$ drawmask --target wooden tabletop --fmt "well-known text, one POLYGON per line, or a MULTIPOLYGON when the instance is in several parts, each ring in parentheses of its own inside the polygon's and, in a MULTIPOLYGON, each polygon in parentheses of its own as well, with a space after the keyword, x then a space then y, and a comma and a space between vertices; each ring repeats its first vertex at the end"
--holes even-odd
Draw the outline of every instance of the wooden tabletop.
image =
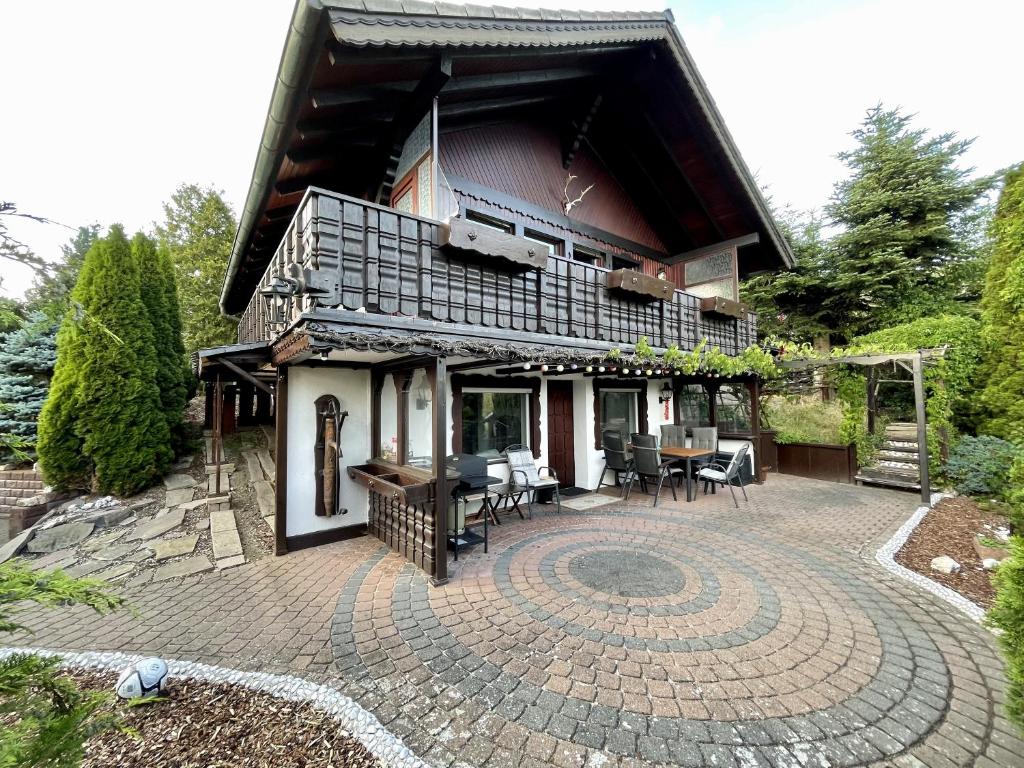
MULTIPOLYGON (((682 459, 711 456, 715 455, 716 451, 709 449, 704 449, 668 446, 664 446, 659 449, 659 453, 664 456, 682 459)), ((630 448, 634 447, 630 444, 630 448)))

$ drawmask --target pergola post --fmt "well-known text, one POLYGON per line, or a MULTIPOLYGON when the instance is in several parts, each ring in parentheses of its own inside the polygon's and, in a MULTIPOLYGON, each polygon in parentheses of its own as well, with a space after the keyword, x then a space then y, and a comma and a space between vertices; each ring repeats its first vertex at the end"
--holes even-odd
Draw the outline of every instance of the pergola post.
POLYGON ((869 434, 874 435, 876 431, 877 388, 876 379, 876 366, 868 366, 866 381, 867 391, 867 426, 869 434))
POLYGON ((447 584, 447 517, 448 513, 447 452, 447 401, 448 395, 446 358, 440 355, 435 360, 432 378, 433 390, 433 443, 432 460, 435 483, 434 498, 434 573, 432 584, 437 585, 447 584))
POLYGON ((930 504, 931 494, 929 474, 929 453, 927 441, 926 403, 923 381, 923 360, 920 352, 913 358, 912 365, 913 381, 916 415, 921 497, 924 504, 930 504))

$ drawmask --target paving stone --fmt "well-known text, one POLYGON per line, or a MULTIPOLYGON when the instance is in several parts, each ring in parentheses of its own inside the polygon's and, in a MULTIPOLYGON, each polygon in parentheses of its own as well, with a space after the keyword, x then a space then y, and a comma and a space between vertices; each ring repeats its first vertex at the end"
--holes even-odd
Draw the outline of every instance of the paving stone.
POLYGON ((223 570, 239 566, 245 564, 246 560, 245 555, 235 555, 237 556, 228 557, 216 560, 215 566, 219 570, 223 570))
POLYGON ((153 550, 147 547, 142 547, 124 558, 126 561, 138 563, 149 559, 153 557, 153 550))
POLYGON ((168 474, 163 481, 165 487, 168 491, 192 488, 197 485, 197 481, 191 475, 183 474, 168 474))
POLYGON ((86 540, 80 544, 79 550, 89 553, 101 550, 119 540, 127 534, 127 529, 122 528, 100 533, 95 533, 86 540))
POLYGON ((150 545, 152 548, 155 559, 159 561, 192 553, 194 550, 199 539, 199 534, 191 534, 183 536, 153 541, 150 545))
POLYGON ((45 554, 68 548, 85 540, 93 532, 95 525, 90 522, 73 522, 59 525, 43 530, 37 530, 34 537, 28 541, 26 548, 28 552, 45 554))
POLYGON ((195 522, 195 528, 200 531, 204 531, 210 528, 210 518, 203 518, 195 522))
POLYGON ((229 495, 231 487, 229 474, 220 474, 220 491, 217 490, 217 475, 215 474, 208 477, 207 486, 207 498, 217 498, 229 495))
POLYGON ((177 508, 187 511, 199 508, 207 504, 207 500, 205 497, 182 503, 177 508))
POLYGON ((132 563, 122 563, 116 565, 110 566, 103 569, 90 574, 90 578, 100 579, 104 581, 113 582, 117 581, 134 572, 137 566, 132 563))
POLYGON ((168 490, 165 500, 165 507, 170 508, 179 507, 184 504, 192 502, 195 491, 194 487, 168 490))
POLYGON ((231 509, 214 511, 210 515, 210 527, 212 531, 236 530, 237 526, 234 513, 231 509))
POLYGON ((197 555, 160 566, 155 569, 153 581, 158 582, 208 571, 213 569, 213 565, 205 555, 197 555))
POLYGON ((116 506, 114 507, 97 510, 81 518, 81 522, 92 522, 97 529, 110 528, 119 525, 135 512, 135 508, 130 506, 116 506))
POLYGON ((91 556, 98 560, 111 561, 122 560, 139 548, 139 543, 113 544, 96 551, 91 556))
POLYGON ((256 451, 263 472, 267 478, 272 479, 276 477, 275 464, 267 448, 261 448, 256 451))
POLYGON ((245 461, 250 484, 265 480, 264 474, 258 458, 255 451, 244 451, 242 455, 245 461))
POLYGON ((220 530, 214 529, 211 532, 213 549, 215 558, 219 560, 226 558, 242 555, 243 551, 238 531, 234 528, 220 530))
POLYGON ((269 481, 263 480, 254 482, 253 485, 260 514, 264 518, 274 516, 276 499, 273 485, 269 481))
POLYGON ((182 524, 185 513, 181 510, 172 510, 162 515, 156 516, 151 520, 137 524, 135 528, 128 533, 127 539, 131 540, 140 539, 145 540, 152 539, 165 534, 182 524))
POLYGON ((140 569, 140 570, 125 582, 125 586, 128 588, 134 588, 144 586, 150 583, 153 579, 155 573, 155 569, 151 568, 140 569))
POLYGON ((100 570, 109 566, 109 562, 94 560, 85 560, 85 561, 67 569, 66 572, 69 576, 79 578, 91 575, 100 570))
MULTIPOLYGON (((220 466, 220 471, 226 474, 230 474, 236 472, 236 467, 234 463, 222 463, 220 466)), ((209 475, 216 474, 217 468, 215 464, 207 464, 205 468, 206 474, 209 475)))
POLYGON ((173 468, 174 469, 180 472, 189 469, 195 461, 195 458, 192 454, 187 456, 183 457, 174 463, 173 468))

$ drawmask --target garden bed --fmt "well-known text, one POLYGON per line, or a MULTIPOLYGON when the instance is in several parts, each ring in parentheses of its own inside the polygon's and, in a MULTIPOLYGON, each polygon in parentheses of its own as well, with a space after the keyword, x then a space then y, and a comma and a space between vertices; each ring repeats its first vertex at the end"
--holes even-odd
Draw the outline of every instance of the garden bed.
MULTIPOLYGON (((109 706, 115 709, 128 731, 107 731, 88 740, 83 768, 118 766, 122 768, 184 768, 213 766, 219 768, 321 768, 376 768, 382 764, 358 741, 344 732, 334 718, 310 705, 291 702, 242 687, 191 680, 173 680, 163 701, 133 706, 116 699, 109 706)), ((111 673, 69 673, 83 688, 112 691, 118 675, 111 673)))
POLYGON ((1001 515, 985 510, 969 497, 955 497, 942 500, 931 509, 895 556, 896 562, 926 577, 946 586, 986 609, 990 607, 996 593, 991 580, 992 573, 984 570, 974 544, 976 534, 990 532, 985 526, 995 527, 1006 523, 1001 515), (962 566, 959 572, 947 575, 931 569, 931 559, 947 554, 962 566))

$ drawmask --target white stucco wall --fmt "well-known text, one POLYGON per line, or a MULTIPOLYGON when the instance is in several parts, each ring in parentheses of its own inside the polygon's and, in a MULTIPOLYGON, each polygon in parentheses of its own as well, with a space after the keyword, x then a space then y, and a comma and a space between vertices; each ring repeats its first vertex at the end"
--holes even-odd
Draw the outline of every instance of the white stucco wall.
POLYGON ((306 368, 298 366, 289 370, 288 389, 287 536, 291 536, 366 523, 368 518, 368 497, 366 489, 350 479, 344 469, 348 464, 362 463, 371 455, 370 436, 370 375, 368 371, 324 368, 306 368), (314 445, 316 438, 315 400, 323 394, 334 395, 348 415, 340 434, 341 460, 341 506, 349 510, 346 514, 327 518, 315 515, 314 445))

